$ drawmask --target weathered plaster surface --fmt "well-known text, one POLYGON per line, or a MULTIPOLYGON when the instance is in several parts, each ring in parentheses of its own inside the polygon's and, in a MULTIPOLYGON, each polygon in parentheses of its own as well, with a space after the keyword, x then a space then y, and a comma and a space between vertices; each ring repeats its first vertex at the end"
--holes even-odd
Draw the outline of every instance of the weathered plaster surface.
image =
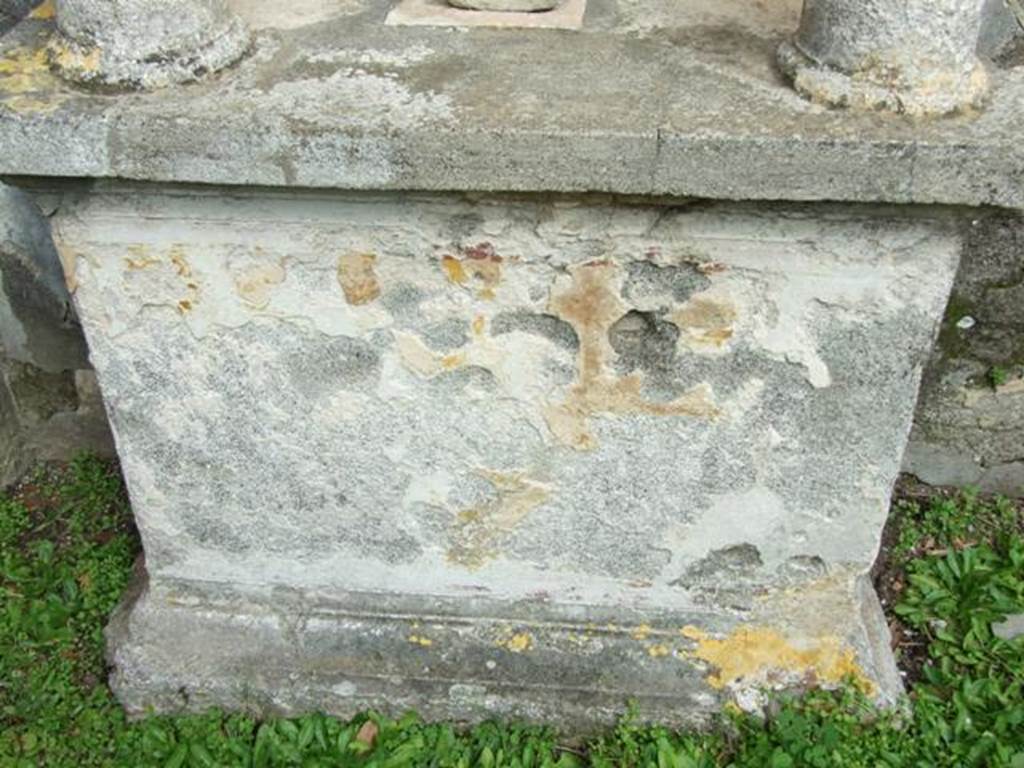
MULTIPOLYGON (((602 614, 673 625, 642 657, 691 669, 682 688, 716 706, 700 643, 769 636, 766 653, 788 669, 813 659, 824 679, 851 659, 888 695, 898 686, 888 671, 879 614, 858 585, 873 561, 913 409, 920 372, 954 273, 959 239, 942 212, 636 203, 610 199, 247 194, 112 188, 62 206, 55 229, 107 402, 143 540, 154 590, 194 589, 209 603, 224 585, 254 595, 270 590, 359 606, 367 627, 379 620, 364 595, 390 595, 415 613, 471 597, 502 618, 545 605, 549 620, 583 624, 602 614), (823 596, 813 615, 779 608, 788 592, 823 596)), ((143 701, 146 650, 123 638, 126 699, 143 701)), ((135 632, 165 634, 162 603, 142 601, 135 632)), ((507 638, 523 656, 547 644, 540 629, 528 640, 507 638)), ((402 648, 431 635, 403 625, 402 648)), ((625 665, 616 696, 635 691, 625 665)), ((609 649, 634 639, 614 632, 609 649)))
POLYGON ((795 0, 759 4, 698 0, 591 0, 579 31, 386 26, 391 0, 347 0, 328 7, 318 0, 304 0, 291 17, 264 1, 243 11, 256 36, 248 58, 202 83, 141 95, 113 96, 74 89, 50 74, 41 56, 52 31, 53 19, 27 19, 0 39, 0 174, 105 177, 208 183, 367 189, 590 191, 745 199, 841 200, 1024 206, 1019 178, 1024 166, 1024 151, 1016 133, 1024 97, 1024 69, 992 67, 992 96, 983 113, 928 122, 898 116, 856 115, 808 104, 791 89, 778 71, 774 51, 796 29, 801 4, 795 0))

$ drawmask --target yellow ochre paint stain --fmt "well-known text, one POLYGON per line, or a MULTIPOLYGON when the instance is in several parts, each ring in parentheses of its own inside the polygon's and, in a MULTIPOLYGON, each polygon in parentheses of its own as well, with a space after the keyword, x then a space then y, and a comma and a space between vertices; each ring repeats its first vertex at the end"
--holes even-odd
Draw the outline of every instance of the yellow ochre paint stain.
POLYGON ((818 637, 803 647, 797 646, 776 630, 768 627, 742 626, 723 638, 716 638, 697 628, 688 626, 680 630, 681 635, 695 642, 696 646, 688 655, 706 662, 716 669, 706 680, 712 688, 720 689, 741 679, 748 679, 775 670, 804 674, 812 673, 819 682, 836 684, 849 677, 867 694, 872 695, 876 688, 856 662, 854 651, 844 645, 837 637, 818 637))

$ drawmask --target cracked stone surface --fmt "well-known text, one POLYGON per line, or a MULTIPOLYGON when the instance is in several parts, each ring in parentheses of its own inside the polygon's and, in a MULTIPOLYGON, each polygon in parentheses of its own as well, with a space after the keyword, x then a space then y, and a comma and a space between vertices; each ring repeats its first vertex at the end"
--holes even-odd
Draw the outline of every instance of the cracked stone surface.
POLYGON ((750 702, 756 685, 795 686, 811 675, 825 684, 852 673, 883 701, 900 690, 880 609, 867 582, 913 412, 919 377, 955 272, 960 232, 945 212, 825 206, 660 203, 604 198, 330 194, 100 186, 84 195, 71 191, 55 217, 55 234, 106 400, 145 549, 148 579, 110 630, 115 687, 130 710, 195 708, 212 703, 279 712, 413 706, 435 717, 509 715, 577 724, 609 722, 630 697, 650 716, 673 722, 701 720, 730 699, 750 702))

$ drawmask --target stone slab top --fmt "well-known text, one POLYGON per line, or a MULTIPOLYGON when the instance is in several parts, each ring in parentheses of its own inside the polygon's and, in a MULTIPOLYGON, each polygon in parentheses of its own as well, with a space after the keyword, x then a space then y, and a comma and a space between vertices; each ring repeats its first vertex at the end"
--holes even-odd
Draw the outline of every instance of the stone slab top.
POLYGON ((834 111, 806 102, 786 85, 775 65, 775 48, 798 25, 800 0, 589 0, 581 30, 389 26, 383 23, 397 0, 236 0, 235 7, 254 31, 253 49, 243 63, 197 84, 120 95, 79 90, 50 74, 44 48, 55 21, 47 3, 0 38, 0 175, 130 179, 167 182, 374 190, 583 192, 734 199, 824 200, 1024 207, 1024 67, 992 65, 994 85, 988 108, 980 113, 925 121, 890 114, 834 111))

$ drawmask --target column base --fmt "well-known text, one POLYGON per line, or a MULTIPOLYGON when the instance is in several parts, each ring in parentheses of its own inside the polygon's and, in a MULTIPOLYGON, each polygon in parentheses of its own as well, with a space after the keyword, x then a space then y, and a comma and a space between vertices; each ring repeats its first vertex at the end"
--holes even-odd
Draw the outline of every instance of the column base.
POLYGON ((140 567, 134 585, 107 629, 109 661, 114 665, 111 686, 130 714, 185 712, 217 707, 265 716, 291 716, 317 710, 345 718, 368 708, 395 715, 413 709, 429 720, 473 722, 494 718, 550 723, 578 733, 613 724, 633 701, 643 719, 680 727, 697 727, 717 715, 728 700, 754 711, 766 702, 762 690, 837 686, 845 676, 855 679, 882 704, 894 703, 903 689, 890 651, 886 623, 876 596, 865 578, 838 574, 758 598, 750 611, 720 611, 646 612, 575 605, 352 593, 332 598, 280 588, 240 588, 208 583, 151 583, 140 567))
MULTIPOLYGON (((216 29, 211 30, 192 46, 178 50, 160 50, 148 53, 154 47, 142 38, 137 45, 126 45, 118 47, 96 46, 84 46, 57 31, 50 43, 48 53, 51 65, 65 80, 96 87, 118 89, 151 89, 196 80, 205 75, 225 68, 237 62, 249 49, 250 39, 246 25, 237 17, 232 16, 216 29)), ((142 36, 148 31, 142 28, 142 36)))
POLYGON ((846 73, 820 63, 807 55, 792 42, 788 41, 779 46, 778 57, 780 69, 792 82, 798 93, 813 102, 833 107, 842 107, 861 110, 881 110, 914 116, 941 115, 981 108, 989 89, 989 75, 984 64, 978 61, 968 75, 952 71, 937 71, 926 76, 909 77, 898 66, 891 66, 882 61, 853 73, 846 73))

